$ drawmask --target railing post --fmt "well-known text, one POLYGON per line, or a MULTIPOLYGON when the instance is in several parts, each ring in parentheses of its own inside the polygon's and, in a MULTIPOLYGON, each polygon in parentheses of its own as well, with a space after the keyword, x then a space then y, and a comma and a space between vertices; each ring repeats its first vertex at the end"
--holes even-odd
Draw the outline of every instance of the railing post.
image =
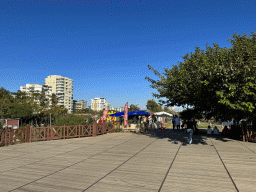
POLYGON ((79 125, 79 129, 78 127, 79 131, 78 132, 79 136, 78 136, 80 139, 80 134, 81 136, 80 131, 80 123, 79 125))
POLYGON ((8 128, 6 126, 5 131, 5 146, 9 145, 8 144, 7 141, 8 143, 8 138, 7 140, 8 134, 8 128))
POLYGON ((25 142, 26 144, 29 140, 29 139, 28 136, 29 138, 28 134, 29 136, 28 129, 28 125, 27 125, 24 130, 25 132, 25 142))
POLYGON ((92 135, 93 137, 97 136, 97 123, 95 122, 93 122, 93 133, 92 135))
POLYGON ((65 125, 64 123, 63 132, 63 137, 65 140, 65 125))
POLYGON ((53 127, 50 127, 50 140, 54 139, 53 138, 53 127))
POLYGON ((50 129, 49 131, 50 128, 48 124, 47 128, 47 132, 46 130, 47 134, 47 141, 49 141, 50 129))
POLYGON ((3 143, 4 141, 4 131, 2 130, 0 131, 1 133, 1 142, 0 143, 3 143))
POLYGON ((13 138, 12 129, 9 129, 9 144, 13 144, 13 138))
POLYGON ((28 137, 29 137, 28 141, 31 142, 32 140, 32 130, 30 126, 28 128, 29 133, 28 131, 28 137))

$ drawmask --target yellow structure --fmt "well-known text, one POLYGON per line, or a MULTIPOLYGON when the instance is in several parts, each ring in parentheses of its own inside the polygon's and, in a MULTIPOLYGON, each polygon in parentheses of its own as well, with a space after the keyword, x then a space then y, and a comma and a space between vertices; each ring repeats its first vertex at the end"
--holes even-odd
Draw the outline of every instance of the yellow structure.
POLYGON ((108 122, 111 121, 112 117, 115 122, 117 120, 116 117, 114 117, 108 116, 117 112, 111 111, 107 113, 106 116, 105 120, 108 122))

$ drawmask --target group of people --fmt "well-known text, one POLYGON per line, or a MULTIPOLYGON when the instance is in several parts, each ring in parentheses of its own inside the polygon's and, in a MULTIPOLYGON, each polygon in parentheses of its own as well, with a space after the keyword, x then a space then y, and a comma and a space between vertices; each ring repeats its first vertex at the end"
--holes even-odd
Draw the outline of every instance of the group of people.
POLYGON ((180 120, 178 116, 176 115, 175 114, 172 118, 173 130, 176 128, 178 131, 180 128, 180 120))
POLYGON ((219 129, 215 126, 213 130, 212 130, 210 126, 208 126, 207 130, 207 134, 210 134, 219 135, 219 129))

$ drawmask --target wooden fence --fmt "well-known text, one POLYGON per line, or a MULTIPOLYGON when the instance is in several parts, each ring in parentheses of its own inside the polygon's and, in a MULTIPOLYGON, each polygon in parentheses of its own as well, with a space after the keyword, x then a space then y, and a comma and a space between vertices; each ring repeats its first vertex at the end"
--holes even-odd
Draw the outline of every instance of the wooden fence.
POLYGON ((89 136, 95 136, 103 134, 105 134, 111 131, 111 127, 106 124, 108 123, 98 124, 95 121, 93 124, 77 125, 62 126, 42 127, 38 127, 32 128, 28 125, 24 128, 13 129, 7 130, 9 129, 1 130, 0 133, 0 146, 7 146, 8 144, 27 143, 34 141, 43 141, 47 140, 47 141, 56 139, 60 139, 77 138, 89 136))
POLYGON ((255 128, 254 130, 252 126, 242 126, 242 129, 243 141, 249 142, 248 141, 256 142, 256 133, 255 128))

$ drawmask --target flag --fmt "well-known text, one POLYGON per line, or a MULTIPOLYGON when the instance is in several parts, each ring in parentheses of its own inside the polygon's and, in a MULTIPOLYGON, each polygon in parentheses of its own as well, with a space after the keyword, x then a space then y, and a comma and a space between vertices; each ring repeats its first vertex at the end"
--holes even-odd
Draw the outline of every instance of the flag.
POLYGON ((128 101, 124 107, 124 126, 127 127, 128 121, 128 101))
POLYGON ((148 118, 150 125, 152 122, 152 117, 150 115, 148 118))
POLYGON ((106 108, 103 112, 103 118, 105 121, 106 115, 108 111, 106 108))

